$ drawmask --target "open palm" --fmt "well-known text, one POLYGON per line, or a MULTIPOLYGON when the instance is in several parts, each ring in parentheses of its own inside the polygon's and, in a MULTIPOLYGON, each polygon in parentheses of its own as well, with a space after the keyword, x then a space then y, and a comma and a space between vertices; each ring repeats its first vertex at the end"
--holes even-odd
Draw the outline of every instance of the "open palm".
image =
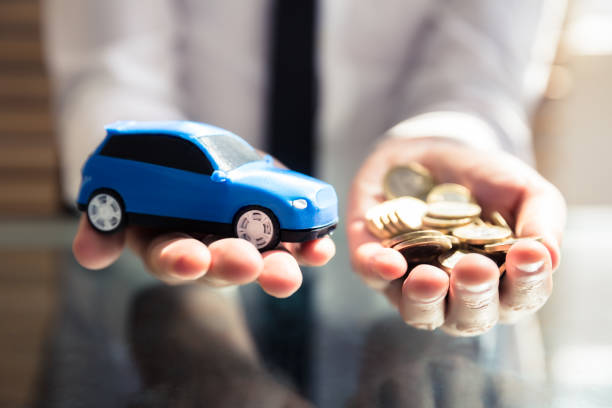
POLYGON ((454 335, 476 335, 487 331, 499 321, 512 322, 538 309, 546 302, 552 291, 552 273, 558 266, 560 254, 559 245, 565 222, 565 203, 559 191, 525 163, 503 152, 486 152, 445 139, 390 139, 381 144, 360 169, 352 185, 347 218, 347 231, 353 267, 368 285, 385 293, 408 324, 425 329, 440 327, 454 335), (393 249, 383 247, 378 239, 369 233, 364 219, 367 209, 382 201, 382 180, 386 171, 392 166, 417 161, 429 169, 438 182, 454 182, 468 187, 486 214, 495 210, 500 211, 514 229, 517 236, 541 236, 542 243, 528 241, 516 243, 507 254, 505 274, 500 281, 498 266, 485 256, 474 254, 467 255, 457 264, 449 276, 442 270, 430 265, 419 265, 402 281, 408 266, 402 255, 393 249))
MULTIPOLYGON (((302 274, 299 265, 310 266, 323 266, 335 255, 335 245, 329 236, 302 243, 281 243, 277 248, 260 253, 252 244, 245 240, 236 238, 222 238, 217 236, 185 233, 131 226, 111 234, 100 234, 89 224, 87 217, 83 214, 73 244, 73 253, 80 264, 89 269, 101 269, 110 265, 118 259, 127 244, 143 261, 148 271, 162 281, 169 284, 198 283, 216 287, 240 285, 257 282, 266 293, 274 297, 285 298, 296 292, 302 284, 302 274)), ((278 167, 286 168, 282 163, 274 161, 278 167)))

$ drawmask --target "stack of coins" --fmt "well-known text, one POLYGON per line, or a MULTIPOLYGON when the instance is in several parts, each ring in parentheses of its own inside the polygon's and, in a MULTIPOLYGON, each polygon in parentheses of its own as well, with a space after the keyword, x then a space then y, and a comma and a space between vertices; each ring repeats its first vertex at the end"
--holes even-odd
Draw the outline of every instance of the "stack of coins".
POLYGON ((512 244, 525 239, 539 240, 539 237, 525 238, 517 238, 501 213, 494 211, 486 217, 486 221, 481 218, 482 210, 472 195, 469 189, 461 185, 452 183, 436 184, 430 172, 419 163, 410 163, 391 168, 384 177, 383 188, 386 201, 369 209, 366 214, 367 225, 371 233, 383 240, 383 246, 395 249, 404 255, 411 267, 423 263, 433 264, 450 273, 455 264, 465 255, 471 253, 478 253, 493 259, 500 268, 500 275, 505 271, 505 256, 512 244))

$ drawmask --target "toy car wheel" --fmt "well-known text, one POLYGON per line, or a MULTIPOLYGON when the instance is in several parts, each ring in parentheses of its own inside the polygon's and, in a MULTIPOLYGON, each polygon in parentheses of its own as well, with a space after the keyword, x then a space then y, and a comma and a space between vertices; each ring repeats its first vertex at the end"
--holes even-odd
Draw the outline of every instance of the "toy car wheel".
POLYGON ((89 201, 87 207, 87 216, 89 221, 93 228, 101 232, 108 233, 118 230, 122 225, 125 218, 124 209, 120 197, 114 192, 107 190, 101 190, 93 193, 89 201))
POLYGON ((255 247, 261 251, 271 249, 277 246, 280 240, 280 228, 277 220, 273 213, 267 209, 253 206, 242 209, 235 217, 234 226, 234 232, 235 236, 246 240, 252 243, 255 247))

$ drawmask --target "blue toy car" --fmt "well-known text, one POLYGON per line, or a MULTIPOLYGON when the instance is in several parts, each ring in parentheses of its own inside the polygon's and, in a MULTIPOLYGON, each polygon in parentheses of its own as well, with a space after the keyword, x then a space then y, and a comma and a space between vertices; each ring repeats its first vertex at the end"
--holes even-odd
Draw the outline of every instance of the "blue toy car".
POLYGON ((206 124, 188 121, 161 121, 149 122, 123 121, 106 126, 107 136, 85 163, 82 172, 82 182, 77 204, 80 210, 86 211, 89 222, 98 231, 106 233, 115 231, 129 223, 187 231, 196 231, 243 238, 262 250, 273 248, 281 241, 300 242, 322 237, 335 229, 338 221, 336 192, 331 185, 300 173, 275 167, 270 156, 263 157, 244 140, 229 131, 206 124))

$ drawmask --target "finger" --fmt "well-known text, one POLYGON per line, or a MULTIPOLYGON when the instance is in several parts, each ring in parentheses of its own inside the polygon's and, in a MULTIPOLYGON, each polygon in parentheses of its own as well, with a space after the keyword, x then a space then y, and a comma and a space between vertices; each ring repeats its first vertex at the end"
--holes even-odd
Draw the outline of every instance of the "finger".
POLYGON ((506 256, 506 274, 500 286, 500 320, 507 323, 514 322, 526 315, 534 312, 544 305, 552 292, 552 272, 550 255, 546 247, 536 241, 525 241, 514 244, 506 256))
POLYGON ((328 263, 333 257, 335 255, 336 249, 334 241, 328 236, 322 238, 298 244, 293 243, 285 245, 297 260, 300 265, 309 266, 322 266, 328 263))
POLYGON ((302 282, 302 274, 296 259, 287 251, 280 249, 267 251, 262 254, 263 258, 263 270, 259 276, 258 281, 263 290, 272 296, 280 298, 284 298, 288 297, 298 290, 302 282))
POLYGON ((499 270, 497 266, 490 258, 477 254, 468 254, 460 260, 451 272, 450 283, 450 290, 446 320, 443 327, 449 334, 460 336, 471 336, 484 333, 494 326, 498 319, 499 307, 498 287, 499 279, 499 270))
POLYGON ((208 272, 211 262, 211 255, 209 250, 204 244, 188 235, 183 233, 172 233, 160 235, 141 244, 144 249, 141 253, 144 262, 152 274, 161 280, 169 284, 174 284, 192 281, 201 277, 208 272))
POLYGON ((384 248, 379 242, 370 242, 357 247, 353 255, 353 267, 363 279, 366 284, 373 288, 381 290, 385 288, 390 282, 401 277, 406 273, 408 266, 404 257, 396 250, 389 248, 384 248))
POLYGON ((77 262, 87 269, 101 269, 110 265, 120 257, 125 241, 125 231, 121 230, 111 234, 103 234, 94 230, 84 214, 80 220, 77 232, 73 242, 72 249, 77 262))
POLYGON ((428 330, 432 330, 441 326, 444 322, 445 306, 445 299, 448 291, 449 283, 449 277, 445 272, 438 268, 431 265, 417 265, 410 273, 403 284, 400 305, 400 314, 406 323, 416 328, 428 330))
POLYGON ((564 199, 558 190, 551 185, 546 185, 542 187, 532 188, 527 191, 524 199, 519 208, 516 227, 517 236, 521 237, 536 236, 542 237, 542 242, 549 251, 552 263, 553 271, 558 267, 560 260, 560 250, 559 248, 563 230, 565 226, 566 212, 566 207, 564 199))
POLYGON ((390 281, 400 278, 406 273, 408 266, 404 257, 397 251, 393 249, 383 247, 379 241, 368 232, 364 220, 358 219, 352 222, 347 229, 349 244, 351 263, 353 268, 366 284, 371 287, 378 290, 382 290, 388 285, 390 281))
POLYGON ((227 238, 212 242, 208 247, 211 254, 211 264, 208 273, 201 278, 200 281, 218 286, 237 285, 246 284, 255 281, 263 271, 264 263, 261 255, 254 245, 245 240, 236 238, 227 238))
POLYGON ((382 246, 378 238, 374 237, 367 229, 365 218, 366 211, 371 207, 379 203, 381 181, 388 163, 384 162, 384 158, 375 155, 369 159, 356 176, 350 193, 349 206, 347 213, 347 235, 352 266, 359 276, 371 287, 379 290, 383 289, 393 280, 402 277, 407 270, 407 264, 404 258, 399 252, 382 246))

